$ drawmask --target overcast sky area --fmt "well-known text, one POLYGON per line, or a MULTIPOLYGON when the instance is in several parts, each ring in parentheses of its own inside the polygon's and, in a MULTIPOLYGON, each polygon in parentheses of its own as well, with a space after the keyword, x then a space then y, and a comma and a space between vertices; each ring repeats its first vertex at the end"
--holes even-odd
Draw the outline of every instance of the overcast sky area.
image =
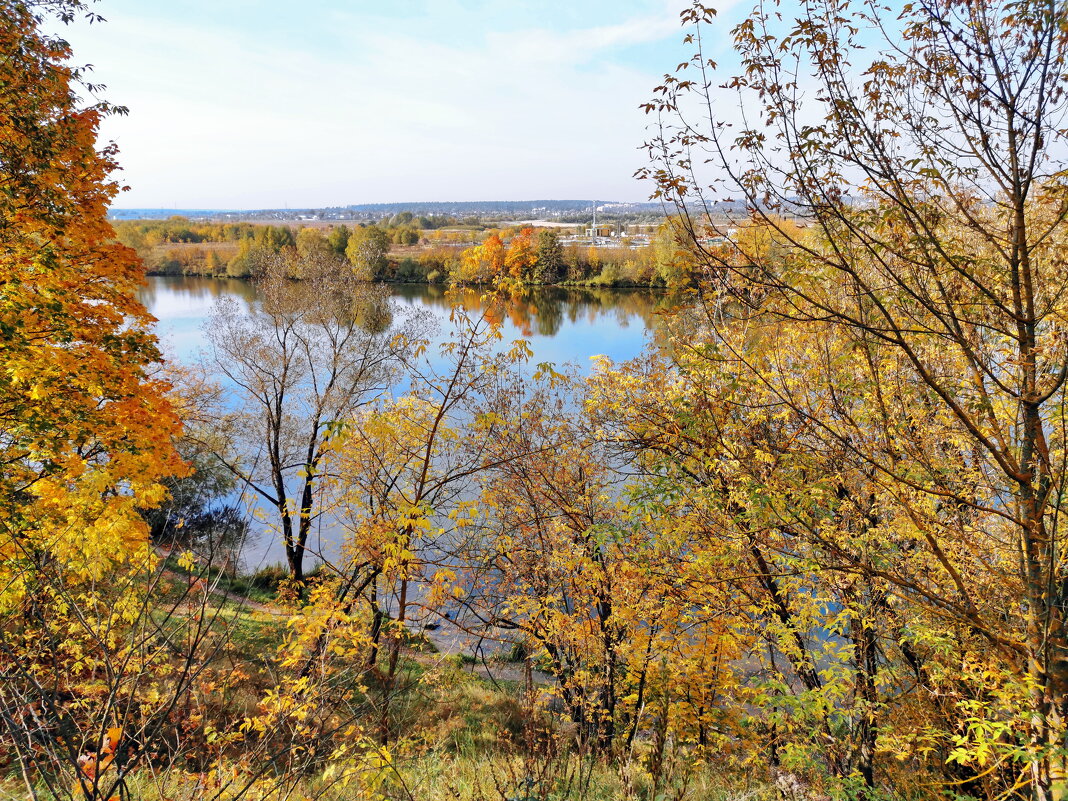
MULTIPOLYGON (((93 80, 107 85, 106 99, 128 107, 131 114, 106 121, 101 136, 120 145, 121 181, 131 188, 114 203, 117 208, 293 208, 398 201, 563 199, 646 200, 652 188, 631 176, 647 160, 641 148, 650 120, 639 108, 662 78, 689 54, 678 17, 687 0, 416 0, 395 3, 363 0, 171 0, 102 0, 95 7, 108 21, 99 25, 74 24, 64 31, 78 63, 94 65, 93 80)), ((726 42, 729 14, 718 34, 726 42)))

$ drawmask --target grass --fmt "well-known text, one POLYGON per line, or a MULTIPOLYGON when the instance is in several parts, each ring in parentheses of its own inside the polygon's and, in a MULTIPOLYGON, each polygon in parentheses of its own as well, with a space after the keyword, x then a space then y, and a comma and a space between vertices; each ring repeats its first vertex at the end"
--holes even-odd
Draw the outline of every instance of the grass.
MULTIPOLYGON (((463 655, 435 658, 421 633, 409 633, 402 652, 397 681, 391 688, 381 682, 381 668, 364 675, 368 686, 351 700, 375 710, 387 690, 391 692, 389 728, 401 738, 390 746, 389 763, 366 769, 353 786, 339 786, 326 776, 291 778, 289 797, 335 801, 371 798, 381 801, 439 798, 460 801, 654 801, 756 801, 771 797, 763 786, 747 777, 706 766, 691 767, 684 752, 668 757, 658 783, 649 773, 648 743, 613 761, 578 751, 567 722, 550 716, 532 718, 521 682, 492 682, 465 668, 473 658, 463 655), (374 796, 363 783, 374 784, 374 796)), ((184 600, 189 580, 202 579, 239 597, 191 593, 188 597, 206 602, 212 622, 212 637, 224 643, 204 679, 243 673, 240 682, 221 688, 197 690, 190 710, 198 716, 185 731, 190 738, 203 737, 202 724, 210 720, 219 730, 256 711, 266 690, 276 678, 275 656, 287 635, 286 617, 248 607, 241 599, 272 601, 281 569, 234 577, 213 570, 185 571, 170 558, 166 594, 177 612, 166 628, 179 641, 200 612, 184 600)), ((180 801, 205 797, 198 784, 207 774, 174 772, 161 778, 145 769, 130 776, 129 798, 180 801), (164 779, 165 791, 154 783, 164 779)), ((0 773, 0 799, 25 797, 25 790, 13 777, 7 782, 0 773)), ((265 801, 285 797, 276 787, 266 786, 245 797, 265 801)), ((350 756, 355 761, 368 760, 375 753, 369 747, 350 756)), ((377 720, 372 713, 364 723, 372 737, 377 720)), ((501 656, 514 659, 525 655, 519 650, 501 656)))
MULTIPOLYGON (((269 776, 242 797, 251 801, 283 801, 288 798, 310 801, 405 801, 446 798, 450 801, 770 801, 778 797, 771 787, 734 775, 728 776, 709 766, 693 768, 685 779, 679 777, 654 791, 652 782, 639 765, 614 766, 605 761, 582 759, 573 754, 554 758, 527 758, 517 753, 475 754, 455 754, 432 751, 398 758, 388 766, 365 769, 346 785, 324 774, 291 782, 269 776)), ((127 798, 148 801, 193 801, 213 797, 219 788, 210 775, 178 773, 162 774, 141 770, 127 777, 127 798)), ((14 776, 0 780, 0 801, 27 798, 24 786, 14 776)), ((238 773, 233 789, 244 785, 243 776, 238 773)), ((42 786, 38 798, 53 799, 42 786)), ((233 772, 225 778, 234 780, 233 772)))
POLYGON ((268 604, 276 600, 279 588, 289 574, 283 566, 277 565, 264 567, 251 574, 232 574, 212 565, 202 566, 196 564, 192 570, 187 569, 180 564, 178 555, 173 553, 166 557, 165 566, 168 571, 179 575, 202 580, 219 591, 237 595, 255 603, 268 604))
POLYGON ((254 611, 231 602, 225 602, 217 612, 217 619, 226 625, 235 655, 260 664, 273 657, 283 643, 286 633, 285 617, 254 611))
POLYGON ((269 566, 258 570, 250 575, 233 575, 223 574, 220 578, 220 587, 230 592, 259 603, 269 603, 276 599, 280 584, 287 576, 286 570, 280 566, 269 566))
MULTIPOLYGON (((649 772, 648 742, 613 761, 578 750, 573 739, 549 717, 532 726, 519 688, 499 688, 448 659, 428 665, 423 657, 406 652, 401 663, 401 680, 409 689, 397 700, 401 739, 391 744, 389 760, 382 762, 371 749, 352 753, 340 766, 343 771, 359 771, 347 785, 338 784, 330 772, 301 778, 280 776, 282 787, 270 778, 245 797, 259 801, 281 801, 285 798, 325 801, 408 801, 415 799, 450 799, 454 801, 762 801, 776 796, 754 777, 713 765, 692 763, 685 751, 669 752, 658 783, 649 772)), ((211 773, 174 771, 153 775, 145 768, 129 777, 129 799, 188 801, 211 796, 211 773)), ((225 608, 221 614, 242 651, 263 653, 274 646, 284 627, 280 620, 236 608, 225 608)), ((12 775, 9 782, 0 781, 0 799, 25 797, 25 791, 12 775)), ((255 694, 246 699, 231 696, 225 703, 232 711, 246 701, 255 706, 255 694)), ((225 776, 241 775, 237 766, 225 776)))
MULTIPOLYGON (((388 797, 397 799, 416 798, 446 798, 461 801, 598 801, 631 800, 654 801, 652 781, 643 770, 634 766, 619 768, 603 761, 571 756, 531 758, 516 754, 444 755, 434 754, 399 766, 397 780, 389 783, 388 797)), ((656 792, 655 799, 684 799, 688 801, 732 801, 743 798, 752 800, 773 798, 773 794, 749 793, 744 788, 725 781, 711 770, 695 770, 683 786, 679 779, 656 792)))

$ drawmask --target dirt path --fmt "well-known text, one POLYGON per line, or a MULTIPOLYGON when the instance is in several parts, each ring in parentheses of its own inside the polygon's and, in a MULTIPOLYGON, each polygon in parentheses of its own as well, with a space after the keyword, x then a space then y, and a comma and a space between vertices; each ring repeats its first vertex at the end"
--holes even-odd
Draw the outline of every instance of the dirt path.
POLYGON ((178 584, 186 584, 192 589, 197 589, 207 592, 214 597, 229 601, 246 610, 278 617, 288 616, 287 612, 276 607, 249 599, 242 595, 230 591, 206 580, 181 573, 169 568, 163 568, 162 573, 163 577, 178 584))

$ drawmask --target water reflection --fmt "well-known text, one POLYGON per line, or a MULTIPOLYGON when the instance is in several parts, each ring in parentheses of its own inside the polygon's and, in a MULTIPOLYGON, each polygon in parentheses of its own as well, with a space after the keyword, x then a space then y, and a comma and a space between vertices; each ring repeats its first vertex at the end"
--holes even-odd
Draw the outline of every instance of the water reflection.
POLYGON ((591 356, 603 354, 619 361, 638 356, 650 332, 659 330, 657 311, 671 305, 671 297, 664 293, 634 289, 534 287, 512 292, 493 302, 483 290, 467 289, 460 292, 449 292, 443 285, 394 285, 394 294, 400 301, 429 310, 444 318, 458 299, 467 310, 485 310, 504 325, 505 337, 511 339, 519 337, 529 339, 537 361, 574 362, 584 367, 591 356))
MULTIPOLYGON (((440 323, 435 342, 442 342, 453 329, 447 318, 457 299, 471 311, 485 311, 501 320, 505 346, 514 339, 526 338, 533 353, 530 365, 546 362, 575 364, 584 371, 590 368, 590 357, 602 354, 620 362, 639 355, 646 342, 662 328, 657 311, 672 304, 670 295, 638 290, 536 288, 517 292, 486 308, 490 301, 484 292, 470 289, 457 295, 447 294, 445 287, 422 285, 393 285, 390 290, 398 307, 396 320, 405 320, 410 312, 434 316, 440 323)), ((217 301, 228 297, 247 309, 260 301, 255 285, 245 281, 186 277, 152 277, 139 296, 158 321, 158 333, 167 358, 188 364, 198 361, 199 353, 207 349, 205 325, 217 301)), ((277 537, 264 522, 253 516, 242 560, 248 569, 283 562, 286 556, 277 537)), ((312 535, 311 551, 337 554, 339 531, 325 524, 312 535)), ((388 316, 378 319, 375 310, 367 309, 365 322, 376 327, 389 326, 388 316)), ((404 393, 404 383, 395 387, 395 392, 404 393)))
MULTIPOLYGON (((574 362, 585 369, 591 356, 603 354, 622 362, 639 354, 649 333, 659 329, 657 311, 671 305, 671 297, 663 293, 633 289, 536 287, 513 292, 488 311, 503 323, 505 339, 527 338, 530 342, 535 361, 574 362)), ((159 322, 158 329, 165 353, 181 362, 191 362, 206 344, 202 329, 217 300, 224 297, 234 298, 247 307, 259 299, 255 285, 247 281, 190 277, 151 277, 139 296, 159 322)), ((485 291, 472 289, 452 294, 442 285, 399 284, 390 286, 395 299, 404 306, 430 313, 444 322, 457 298, 468 310, 483 310, 488 302, 485 291)))
MULTIPOLYGON (((646 329, 653 328, 655 312, 665 304, 667 296, 663 293, 639 289, 530 287, 508 293, 504 298, 505 309, 499 311, 524 336, 557 336, 565 320, 573 324, 582 321, 593 323, 608 317, 607 324, 625 328, 637 319, 646 329)), ((487 303, 485 291, 477 289, 466 289, 457 294, 440 285, 399 284, 393 287, 395 297, 430 308, 449 310, 458 296, 467 310, 483 309, 487 303)))
POLYGON ((153 276, 148 278, 140 293, 141 300, 158 317, 171 311, 187 312, 190 308, 206 305, 210 307, 219 297, 236 297, 250 303, 256 299, 256 288, 251 282, 235 279, 208 279, 200 277, 153 276))

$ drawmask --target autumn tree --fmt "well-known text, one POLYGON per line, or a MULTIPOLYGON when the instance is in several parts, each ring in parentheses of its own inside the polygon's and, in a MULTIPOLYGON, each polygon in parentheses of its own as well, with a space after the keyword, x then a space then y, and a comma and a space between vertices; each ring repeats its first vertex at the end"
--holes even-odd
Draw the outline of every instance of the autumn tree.
MULTIPOLYGON (((84 104, 78 94, 86 88, 84 71, 70 65, 70 48, 60 37, 43 33, 45 26, 89 11, 81 2, 8 2, 0 4, 0 261, 0 370, 4 378, 0 385, 0 740, 33 796, 40 782, 55 780, 52 791, 101 799, 115 781, 98 782, 78 769, 79 747, 103 753, 109 726, 121 725, 125 707, 118 703, 76 719, 64 733, 48 727, 85 698, 68 699, 91 662, 120 656, 116 647, 104 652, 96 647, 121 640, 145 604, 140 577, 153 564, 147 525, 138 510, 157 506, 166 495, 162 480, 185 470, 173 446, 180 426, 158 373, 159 354, 149 315, 135 297, 144 273, 133 251, 117 242, 105 212, 120 189, 110 176, 116 166, 114 145, 96 149, 100 120, 120 110, 105 103, 84 104)), ((126 653, 131 654, 148 640, 130 641, 126 653)), ((145 688, 127 684, 129 701, 145 688)))
POLYGON ((256 227, 255 240, 258 247, 265 252, 276 253, 284 249, 295 245, 295 239, 292 229, 287 226, 266 225, 256 227))
MULTIPOLYGON (((115 166, 113 146, 96 152, 95 137, 100 120, 114 109, 104 104, 82 107, 75 93, 81 73, 66 64, 70 54, 64 41, 40 34, 41 12, 18 2, 8 8, 3 21, 4 52, 14 54, 4 61, 0 150, 5 190, 0 208, 5 268, 0 302, 5 380, 0 410, 4 517, 8 540, 4 553, 13 558, 35 540, 61 560, 86 570, 93 553, 121 558, 126 549, 143 543, 144 528, 134 510, 138 501, 148 506, 159 499, 158 479, 180 467, 169 441, 179 425, 163 394, 166 385, 151 376, 159 356, 147 313, 134 296, 143 271, 130 249, 115 242, 105 209, 119 188, 107 178, 115 166), (65 509, 99 521, 99 531, 111 539, 108 543, 79 542, 82 536, 68 529, 65 509), (132 480, 128 491, 105 497, 132 480)), ((80 5, 67 4, 60 7, 72 14, 80 5)))
POLYGON ((1067 9, 1052 0, 970 3, 953 0, 907 4, 896 19, 878 5, 813 1, 792 12, 759 8, 732 31, 741 71, 721 78, 699 38, 716 12, 696 3, 684 15, 697 50, 676 75, 669 75, 648 110, 661 114, 662 132, 649 146, 657 164, 645 173, 677 207, 699 265, 709 276, 705 326, 722 332, 742 317, 759 326, 820 323, 866 368, 856 415, 838 420, 791 389, 795 365, 751 363, 751 379, 773 387, 781 405, 802 417, 854 463, 865 463, 893 487, 873 512, 875 524, 897 529, 891 541, 914 551, 911 559, 874 564, 858 549, 836 548, 822 569, 883 580, 893 604, 930 615, 925 631, 935 638, 959 629, 986 640, 986 655, 976 651, 962 669, 973 683, 974 700, 959 702, 955 715, 969 727, 952 759, 984 776, 992 760, 1005 771, 1007 786, 1043 800, 1061 796, 1065 785, 1064 719, 1068 710, 1068 626, 1064 616, 1066 579, 1060 520, 1066 454, 1061 430, 1065 407, 1063 240, 1066 203, 1063 154, 1067 9), (735 242, 744 252, 730 256, 701 243, 715 217, 775 229, 776 249, 735 242), (890 402, 884 390, 905 384, 917 387, 908 401, 890 402), (806 221, 804 237, 781 222, 790 216, 806 221), (707 114, 690 116, 694 98, 707 114), (729 116, 740 104, 744 118, 729 116))
POLYGON ((351 231, 346 225, 342 224, 331 228, 327 236, 328 242, 331 248, 337 256, 341 257, 345 256, 349 240, 351 236, 351 231))
MULTIPOLYGON (((873 425, 864 390, 871 386, 885 401, 882 413, 900 417, 910 405, 925 406, 918 386, 900 380, 900 365, 883 364, 875 375, 827 325, 741 325, 717 328, 718 341, 710 341, 698 311, 671 318, 671 347, 635 363, 598 372, 593 404, 601 431, 631 459, 631 471, 647 476, 648 496, 657 498, 687 537, 685 568, 704 571, 680 596, 684 605, 697 605, 697 595, 717 586, 731 598, 730 628, 749 653, 744 679, 727 671, 728 684, 738 680, 752 712, 745 748, 765 761, 772 774, 799 776, 826 789, 851 786, 863 795, 888 782, 897 790, 950 783, 974 796, 997 795, 1016 779, 988 769, 981 778, 960 762, 959 709, 951 699, 983 691, 1001 711, 1020 697, 997 690, 997 649, 967 627, 948 625, 926 604, 901 605, 888 576, 925 575, 933 569, 915 543, 917 524, 931 525, 933 517, 921 494, 900 487, 854 453, 878 449, 881 426, 873 425), (848 556, 854 569, 840 574, 828 568, 848 556), (973 671, 983 665, 990 683, 979 681, 973 671), (816 409, 822 411, 822 427, 809 422, 816 409)), ((940 445, 938 467, 972 489, 976 484, 966 456, 938 416, 931 415, 922 429, 911 425, 910 437, 940 445)), ((947 516, 941 523, 957 540, 945 552, 960 570, 997 586, 997 574, 983 562, 988 554, 966 530, 971 518, 947 516)), ((993 592, 983 604, 992 615, 1004 599, 993 592)))
POLYGON ((208 254, 205 261, 205 268, 209 275, 215 276, 224 272, 225 266, 217 251, 213 249, 208 254))
POLYGON ((345 253, 359 280, 367 282, 372 281, 380 277, 387 264, 386 258, 391 244, 388 233, 376 225, 355 228, 350 234, 345 249, 345 253))
POLYGON ((208 331, 212 369, 222 376, 233 395, 233 402, 224 406, 216 423, 201 434, 235 475, 272 508, 293 579, 302 583, 309 536, 317 519, 316 494, 320 466, 333 424, 348 418, 390 386, 396 363, 390 332, 392 311, 385 293, 358 280, 335 259, 308 260, 292 253, 268 262, 259 284, 261 301, 247 313, 233 300, 223 300, 216 310, 208 331), (301 275, 300 282, 287 278, 294 273, 301 275))
POLYGON ((258 273, 265 259, 268 255, 263 249, 256 246, 254 240, 250 237, 245 237, 240 240, 237 253, 227 262, 226 269, 227 276, 233 278, 248 278, 258 273))
POLYGON ((316 228, 306 227, 298 231, 295 241, 295 247, 302 258, 311 261, 321 261, 333 254, 334 250, 326 236, 316 228))
POLYGON ((474 540, 465 604, 483 623, 484 635, 524 647, 558 682, 557 691, 582 740, 603 753, 631 747, 640 729, 656 729, 710 747, 726 730, 727 664, 739 654, 738 639, 728 631, 732 619, 722 611, 731 601, 722 588, 703 586, 694 580, 709 565, 696 558, 688 526, 676 526, 677 509, 647 505, 639 498, 645 490, 629 482, 627 472, 590 413, 602 400, 581 380, 546 366, 534 377, 509 388, 495 407, 499 430, 486 447, 490 466, 480 478, 480 536, 474 540))
POLYGON ((695 265, 692 254, 691 239, 683 224, 676 218, 672 217, 664 221, 658 228, 652 244, 654 255, 654 276, 668 288, 679 288, 687 285, 692 277, 695 265))
POLYGON ((537 254, 533 228, 527 227, 521 230, 509 241, 504 261, 504 266, 509 276, 520 281, 530 281, 537 258, 537 254))
POLYGON ((562 247, 557 236, 553 231, 547 229, 539 232, 536 247, 536 260, 533 273, 534 280, 540 283, 549 284, 556 283, 564 276, 566 269, 562 247))
POLYGON ((393 243, 400 245, 408 246, 418 244, 420 238, 420 234, 419 230, 409 225, 394 228, 391 237, 393 243))
POLYGON ((483 284, 491 282, 502 275, 505 266, 506 248, 499 234, 493 232, 480 244, 464 250, 450 274, 451 281, 462 284, 483 284))
MULTIPOLYGON (((804 237, 804 231, 792 220, 787 218, 776 219, 771 225, 759 217, 728 231, 733 234, 728 239, 726 247, 733 248, 736 261, 740 267, 746 266, 747 262, 754 259, 763 264, 784 263, 790 250, 804 237)), ((683 253, 683 258, 690 257, 691 248, 683 253)))
POLYGON ((458 565, 454 557, 476 514, 477 477, 485 470, 490 443, 498 434, 498 417, 491 412, 492 398, 517 379, 516 367, 530 355, 522 340, 502 348, 500 324, 484 311, 468 311, 457 302, 450 313, 451 329, 443 342, 434 346, 424 337, 405 337, 398 351, 407 382, 404 395, 384 400, 346 419, 343 431, 332 441, 324 466, 323 495, 345 533, 341 561, 327 566, 337 579, 333 602, 351 616, 354 608, 370 610, 367 664, 380 670, 384 679, 378 729, 383 742, 394 737, 390 721, 406 627, 430 622, 435 628, 450 615, 458 565))

